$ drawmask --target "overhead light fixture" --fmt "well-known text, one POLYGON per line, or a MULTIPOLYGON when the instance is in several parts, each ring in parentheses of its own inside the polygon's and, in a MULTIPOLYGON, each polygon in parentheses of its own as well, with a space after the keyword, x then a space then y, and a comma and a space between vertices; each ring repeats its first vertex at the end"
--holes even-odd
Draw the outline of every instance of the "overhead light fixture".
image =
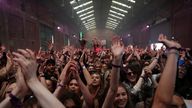
POLYGON ((108 25, 105 26, 107 27, 116 28, 116 26, 108 25))
POLYGON ((88 7, 82 10, 75 12, 78 14, 82 13, 88 10, 93 8, 93 6, 89 6, 91 7, 88 7))
POLYGON ((95 23, 90 23, 88 24, 83 24, 86 26, 95 25, 95 23))
POLYGON ((95 21, 93 19, 92 21, 86 22, 83 24, 95 23, 95 21))
POLYGON ((116 29, 115 28, 108 26, 106 26, 106 28, 112 29, 116 29))
POLYGON ((97 27, 93 27, 91 28, 87 28, 87 30, 91 30, 96 28, 97 27))
POLYGON ((91 26, 91 27, 86 28, 88 29, 92 29, 97 27, 95 26, 91 26))
POLYGON ((136 1, 134 0, 127 0, 132 3, 136 3, 136 1))
POLYGON ((95 20, 94 16, 93 18, 88 19, 86 20, 87 22, 93 20, 95 20))
POLYGON ((107 22, 115 24, 119 24, 118 23, 110 20, 107 20, 107 22))
POLYGON ((85 17, 81 18, 81 20, 84 20, 93 16, 95 15, 93 14, 91 14, 85 17))
POLYGON ((76 0, 73 0, 71 1, 70 2, 71 5, 76 3, 76 0))
POLYGON ((90 11, 83 14, 79 15, 80 18, 89 14, 93 13, 95 11, 93 10, 90 11))
POLYGON ((125 15, 112 10, 108 11, 110 12, 120 16, 125 17, 125 15))
POLYGON ((113 14, 109 14, 109 16, 111 16, 115 18, 122 19, 122 17, 117 16, 113 14))
POLYGON ((73 8, 75 10, 84 6, 91 4, 93 1, 90 1, 86 2, 80 5, 73 8))
POLYGON ((130 6, 129 6, 120 2, 115 1, 113 0, 112 3, 117 4, 119 5, 130 9, 132 7, 130 6))
POLYGON ((118 25, 110 23, 106 23, 106 25, 116 26, 115 27, 118 25))
POLYGON ((117 22, 117 19, 116 19, 109 17, 108 18, 108 19, 113 21, 117 22))
POLYGON ((111 6, 111 8, 112 8, 125 13, 128 13, 128 11, 122 9, 114 6, 111 6))
POLYGON ((87 29, 92 28, 96 28, 96 26, 94 25, 90 26, 86 26, 87 29))
POLYGON ((83 24, 86 24, 96 22, 93 20, 89 21, 83 21, 83 24))
POLYGON ((95 22, 91 23, 84 24, 85 26, 94 25, 95 25, 95 22))

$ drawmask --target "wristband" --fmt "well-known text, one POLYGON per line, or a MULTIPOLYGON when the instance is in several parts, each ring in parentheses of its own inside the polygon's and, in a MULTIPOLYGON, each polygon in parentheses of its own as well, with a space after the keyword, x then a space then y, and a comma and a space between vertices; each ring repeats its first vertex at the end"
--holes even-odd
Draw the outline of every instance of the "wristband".
POLYGON ((168 50, 172 50, 173 49, 179 51, 182 49, 180 48, 175 47, 171 47, 169 48, 168 49, 168 50))
POLYGON ((121 68, 121 65, 117 65, 112 64, 111 63, 112 67, 118 68, 121 68))
POLYGON ((9 95, 10 99, 11 97, 10 101, 12 105, 16 108, 21 108, 22 104, 20 99, 12 94, 11 92, 9 95))

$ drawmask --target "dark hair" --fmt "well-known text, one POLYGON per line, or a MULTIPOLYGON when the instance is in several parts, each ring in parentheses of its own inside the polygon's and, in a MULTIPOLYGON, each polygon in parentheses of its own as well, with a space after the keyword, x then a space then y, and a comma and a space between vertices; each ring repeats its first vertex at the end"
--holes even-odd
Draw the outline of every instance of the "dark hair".
POLYGON ((121 69, 120 77, 121 75, 120 79, 121 77, 121 81, 125 81, 129 82, 125 74, 126 71, 128 71, 128 69, 132 70, 133 72, 137 74, 137 81, 142 71, 142 67, 140 63, 138 62, 140 61, 131 61, 133 62, 129 62, 129 63, 126 67, 121 69))
POLYGON ((49 59, 46 61, 46 65, 51 64, 55 65, 55 63, 56 65, 55 60, 51 59, 49 59))
POLYGON ((191 93, 192 87, 192 78, 191 80, 192 75, 191 70, 192 72, 192 66, 189 64, 185 64, 181 65, 184 66, 186 73, 184 77, 182 79, 178 78, 178 74, 179 70, 177 68, 177 72, 176 83, 175 92, 179 95, 185 98, 186 99, 192 99, 192 91, 191 93))
POLYGON ((65 91, 64 91, 62 95, 59 99, 63 104, 64 104, 66 100, 71 99, 73 100, 75 104, 75 108, 81 108, 81 101, 79 96, 75 93, 71 92, 67 90, 65 91))
POLYGON ((0 67, 2 67, 6 66, 7 62, 7 59, 6 52, 3 52, 3 54, 1 58, 0 59, 0 67))

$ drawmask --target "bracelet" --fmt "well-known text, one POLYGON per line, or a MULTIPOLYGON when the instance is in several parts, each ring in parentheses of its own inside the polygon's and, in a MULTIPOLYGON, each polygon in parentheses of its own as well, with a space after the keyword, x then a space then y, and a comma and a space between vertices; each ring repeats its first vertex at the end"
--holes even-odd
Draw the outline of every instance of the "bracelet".
POLYGON ((11 97, 10 101, 12 105, 16 108, 21 108, 22 104, 20 99, 12 94, 11 92, 9 95, 10 99, 11 97))
POLYGON ((111 63, 112 67, 118 68, 121 68, 121 65, 117 65, 112 64, 111 63))
POLYGON ((175 47, 171 47, 169 48, 168 49, 168 50, 172 50, 173 49, 179 51, 182 49, 180 48, 175 47))

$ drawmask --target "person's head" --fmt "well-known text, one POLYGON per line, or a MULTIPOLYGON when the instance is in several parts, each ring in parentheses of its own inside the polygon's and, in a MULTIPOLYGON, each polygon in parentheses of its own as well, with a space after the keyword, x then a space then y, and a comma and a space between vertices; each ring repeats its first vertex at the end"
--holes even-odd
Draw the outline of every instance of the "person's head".
POLYGON ((61 97, 60 96, 60 101, 63 103, 66 108, 81 108, 81 102, 79 96, 75 93, 69 91, 65 91, 61 97))
POLYGON ((93 73, 91 74, 92 82, 91 84, 94 86, 100 86, 101 84, 101 78, 100 74, 95 72, 96 73, 93 73))
POLYGON ((54 71, 55 69, 55 60, 51 59, 49 59, 48 61, 47 59, 46 65, 46 69, 49 71, 54 71))
POLYGON ((76 79, 71 79, 69 82, 68 86, 69 90, 70 91, 75 93, 78 94, 80 93, 80 89, 78 83, 76 79))
POLYGON ((133 84, 136 83, 137 80, 139 75, 141 72, 140 64, 138 63, 132 63, 128 65, 125 70, 126 78, 125 79, 129 82, 133 84))
POLYGON ((131 108, 133 107, 129 107, 132 105, 130 97, 128 91, 127 91, 125 86, 123 84, 119 84, 115 99, 114 100, 114 106, 118 108, 128 108, 126 107, 131 108))
POLYGON ((95 71, 94 67, 91 65, 89 66, 87 67, 89 68, 87 68, 89 72, 91 72, 95 71))
POLYGON ((95 68, 95 69, 99 74, 101 71, 101 67, 102 69, 101 63, 96 63, 95 68))
POLYGON ((102 64, 102 70, 105 71, 109 68, 108 67, 107 64, 103 63, 105 64, 102 64))
POLYGON ((178 78, 183 79, 185 76, 187 72, 187 70, 185 66, 186 65, 181 65, 179 66, 178 67, 178 78))

